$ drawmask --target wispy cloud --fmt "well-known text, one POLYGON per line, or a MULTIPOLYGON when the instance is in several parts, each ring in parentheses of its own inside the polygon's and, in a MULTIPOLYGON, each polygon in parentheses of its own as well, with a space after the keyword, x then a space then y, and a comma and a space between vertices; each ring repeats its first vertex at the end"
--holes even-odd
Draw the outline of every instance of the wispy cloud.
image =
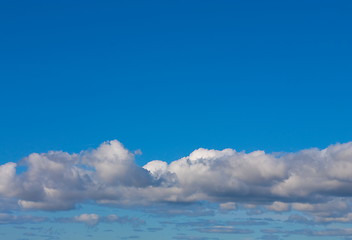
POLYGON ((296 235, 312 236, 325 237, 329 237, 327 236, 334 237, 347 237, 351 236, 352 232, 352 229, 348 228, 330 228, 326 229, 319 230, 305 229, 290 230, 270 229, 263 229, 262 232, 264 233, 275 234, 296 235))
POLYGON ((44 217, 40 217, 27 215, 22 216, 22 215, 17 216, 17 215, 10 214, 4 213, 0 213, 0 224, 16 224, 35 223, 39 223, 43 222, 48 221, 48 218, 44 217))
POLYGON ((57 217, 56 222, 68 222, 79 223, 83 223, 90 227, 98 225, 100 223, 115 223, 126 224, 130 224, 134 226, 139 226, 145 224, 144 220, 142 220, 138 218, 133 218, 125 216, 121 217, 114 214, 113 214, 106 216, 100 216, 96 214, 92 213, 86 213, 77 216, 65 218, 58 218, 57 217))
POLYGON ((221 233, 234 234, 249 234, 254 232, 253 230, 247 229, 236 228, 232 226, 212 226, 210 227, 200 228, 196 229, 197 231, 207 233, 213 233, 217 234, 221 233))
POLYGON ((179 236, 174 236, 173 239, 182 240, 218 240, 218 238, 202 237, 195 236, 181 235, 177 235, 179 236))

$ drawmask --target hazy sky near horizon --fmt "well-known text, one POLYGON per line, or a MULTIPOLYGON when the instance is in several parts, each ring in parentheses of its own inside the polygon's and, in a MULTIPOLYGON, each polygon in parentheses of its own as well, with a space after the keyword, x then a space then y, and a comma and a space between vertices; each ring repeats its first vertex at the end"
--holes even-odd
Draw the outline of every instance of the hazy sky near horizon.
POLYGON ((349 239, 352 234, 351 188, 352 178, 352 94, 352 27, 352 3, 348 1, 62 1, 13 1, 1 0, 0 5, 0 232, 7 240, 44 239, 172 239, 199 240, 222 239, 264 240, 269 239, 349 239))

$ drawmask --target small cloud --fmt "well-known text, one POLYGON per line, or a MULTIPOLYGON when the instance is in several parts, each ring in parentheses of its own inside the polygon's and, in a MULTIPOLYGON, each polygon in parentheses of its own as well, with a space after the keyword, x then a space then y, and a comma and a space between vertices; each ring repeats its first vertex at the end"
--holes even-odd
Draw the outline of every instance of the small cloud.
POLYGON ((21 216, 23 215, 15 215, 3 213, 0 213, 0 224, 18 224, 35 223, 39 223, 44 222, 49 220, 49 219, 45 217, 40 217, 27 215, 21 216))
POLYGON ((180 240, 218 240, 219 238, 202 237, 196 236, 195 236, 179 235, 178 236, 174 236, 173 239, 180 240))
POLYGON ((288 211, 290 208, 289 204, 282 202, 276 201, 270 205, 266 207, 269 210, 279 212, 288 211))
POLYGON ((100 223, 113 223, 126 224, 130 224, 134 226, 137 226, 145 224, 145 221, 142 220, 138 218, 133 218, 125 216, 121 217, 114 214, 113 214, 106 216, 100 216, 96 214, 81 214, 81 215, 69 218, 60 218, 56 219, 57 221, 62 222, 70 222, 83 223, 90 227, 96 226, 100 223))
POLYGON ((134 154, 137 155, 142 155, 143 154, 141 150, 139 149, 138 149, 134 151, 134 154))
POLYGON ((303 224, 308 225, 317 224, 312 220, 311 220, 304 216, 296 214, 295 214, 288 216, 287 222, 303 224))
POLYGON ((237 206, 235 202, 228 202, 224 203, 221 203, 219 206, 222 211, 231 211, 236 210, 237 206))
POLYGON ((236 234, 248 234, 253 233, 253 231, 248 229, 242 229, 236 228, 232 226, 212 226, 210 227, 194 229, 200 232, 209 233, 219 233, 236 234))
POLYGON ((280 240, 281 238, 279 236, 275 235, 264 235, 260 237, 259 236, 258 240, 280 240))
POLYGON ((73 221, 77 222, 81 222, 84 223, 89 226, 93 226, 97 224, 98 224, 99 220, 99 216, 96 214, 82 214, 73 218, 73 221))
POLYGON ((163 230, 163 228, 157 227, 150 227, 146 229, 150 232, 155 232, 163 230))
POLYGON ((120 238, 122 239, 138 239, 141 237, 137 235, 130 235, 132 236, 122 237, 120 238))

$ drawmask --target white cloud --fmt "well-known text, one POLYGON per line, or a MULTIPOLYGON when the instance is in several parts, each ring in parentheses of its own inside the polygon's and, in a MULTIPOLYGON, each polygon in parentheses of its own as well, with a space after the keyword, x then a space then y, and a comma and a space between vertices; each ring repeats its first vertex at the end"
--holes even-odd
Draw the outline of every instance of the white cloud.
POLYGON ((264 205, 268 210, 277 211, 286 211, 292 208, 296 210, 303 211, 325 219, 338 219, 342 221, 349 217, 339 213, 349 213, 350 209, 349 204, 352 191, 350 187, 352 183, 352 143, 332 145, 325 149, 309 149, 298 152, 277 156, 260 151, 255 151, 250 153, 238 152, 233 149, 211 150, 201 148, 194 151, 188 156, 169 163, 157 160, 148 163, 142 167, 137 165, 134 160, 134 154, 129 151, 119 142, 115 140, 101 144, 97 149, 74 154, 58 151, 52 151, 40 154, 34 153, 23 159, 21 163, 26 167, 26 171, 16 174, 16 163, 7 163, 0 166, 0 200, 5 201, 18 199, 19 205, 23 208, 27 208, 47 210, 60 210, 74 208, 76 204, 86 201, 94 201, 100 204, 131 205, 147 205, 164 202, 191 202, 206 201, 217 202, 222 209, 235 207, 234 202, 241 204, 264 205), (317 211, 324 206, 327 211, 317 211))
POLYGON ((3 165, 0 165, 0 196, 7 196, 11 197, 11 196, 15 195, 16 191, 16 168, 17 164, 15 163, 10 162, 3 165))
POLYGON ((159 179, 164 175, 167 174, 168 170, 168 165, 166 162, 157 160, 153 160, 155 161, 148 162, 145 166, 144 164, 143 168, 149 171, 154 178, 159 179))
POLYGON ((83 223, 90 227, 96 226, 97 225, 101 223, 113 223, 126 224, 130 224, 134 226, 138 226, 146 223, 142 220, 138 218, 133 218, 126 216, 121 217, 117 215, 113 214, 112 214, 105 216, 100 216, 94 213, 85 213, 80 215, 72 217, 64 218, 57 218, 56 221, 59 222, 64 222, 83 223))
POLYGON ((289 209, 290 204, 289 206, 289 204, 277 201, 273 202, 270 206, 267 206, 267 209, 274 211, 281 212, 290 210, 289 209))
POLYGON ((235 210, 237 207, 235 202, 225 202, 227 203, 222 203, 219 205, 220 209, 224 211, 228 211, 235 210))
POLYGON ((81 222, 87 224, 88 226, 92 226, 97 224, 99 220, 99 216, 96 214, 82 214, 80 215, 75 217, 72 219, 76 222, 81 222))

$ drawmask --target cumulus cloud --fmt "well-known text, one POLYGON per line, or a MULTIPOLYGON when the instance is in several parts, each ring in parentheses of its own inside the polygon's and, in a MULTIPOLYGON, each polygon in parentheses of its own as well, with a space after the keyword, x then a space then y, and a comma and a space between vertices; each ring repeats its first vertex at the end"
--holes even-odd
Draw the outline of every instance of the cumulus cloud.
POLYGON ((120 142, 116 141, 111 141, 108 143, 103 144, 96 149, 83 155, 83 162, 87 165, 93 167, 100 183, 104 184, 113 185, 118 185, 140 187, 144 187, 150 185, 152 180, 150 174, 146 170, 142 168, 137 166, 134 162, 134 155, 126 149, 124 147, 120 142))
POLYGON ((16 193, 16 188, 14 187, 16 183, 16 168, 17 164, 15 163, 10 162, 3 165, 0 165, 0 196, 9 197, 14 196, 16 193))
MULTIPOLYGON (((233 149, 215 150, 201 148, 193 151, 190 155, 169 163, 158 160, 151 161, 144 166, 139 166, 135 163, 134 154, 128 150, 119 142, 115 140, 101 144, 97 149, 83 151, 77 154, 71 154, 60 151, 50 151, 46 153, 34 153, 25 158, 19 163, 7 163, 0 166, 0 201, 18 201, 19 206, 26 209, 61 210, 73 208, 79 203, 93 201, 99 204, 122 205, 145 205, 173 203, 217 202, 221 210, 235 210, 239 204, 262 205, 272 211, 287 211, 291 209, 306 212, 315 216, 318 221, 350 221, 350 198, 352 194, 352 143, 336 144, 321 150, 313 148, 293 153, 283 154, 279 156, 261 151, 247 152, 239 152, 233 149), (27 169, 16 174, 18 164, 27 169)), ((88 215, 83 217, 92 218, 95 216, 88 215)))

